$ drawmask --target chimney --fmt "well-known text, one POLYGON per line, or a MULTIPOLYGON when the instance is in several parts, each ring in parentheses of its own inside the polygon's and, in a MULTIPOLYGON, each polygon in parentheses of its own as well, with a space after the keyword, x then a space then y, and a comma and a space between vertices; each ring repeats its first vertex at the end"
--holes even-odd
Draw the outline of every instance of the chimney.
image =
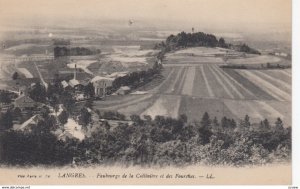
POLYGON ((77 68, 75 63, 74 76, 74 80, 76 80, 76 70, 77 68))

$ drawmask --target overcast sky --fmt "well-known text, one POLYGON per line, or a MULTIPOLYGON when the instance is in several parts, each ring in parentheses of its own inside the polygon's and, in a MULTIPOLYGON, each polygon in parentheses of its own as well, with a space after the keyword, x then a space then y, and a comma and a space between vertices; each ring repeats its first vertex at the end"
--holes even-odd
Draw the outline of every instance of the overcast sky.
POLYGON ((107 19, 122 20, 126 19, 143 20, 154 20, 164 22, 169 21, 173 23, 191 24, 200 23, 206 24, 221 25, 233 23, 242 25, 250 23, 255 24, 291 24, 291 0, 20 0, 0 0, 0 22, 16 22, 22 18, 29 21, 42 20, 45 22, 57 22, 70 19, 107 19))

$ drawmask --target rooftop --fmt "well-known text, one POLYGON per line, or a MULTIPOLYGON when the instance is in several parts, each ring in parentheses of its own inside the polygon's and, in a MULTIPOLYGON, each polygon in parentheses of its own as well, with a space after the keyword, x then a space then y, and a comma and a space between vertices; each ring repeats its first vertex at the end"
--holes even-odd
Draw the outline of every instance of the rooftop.
POLYGON ((100 76, 96 76, 90 81, 93 82, 101 80, 106 80, 113 81, 114 79, 115 78, 105 77, 100 76))
POLYGON ((73 87, 80 84, 80 82, 79 81, 75 79, 71 79, 69 82, 69 84, 72 88, 73 87))

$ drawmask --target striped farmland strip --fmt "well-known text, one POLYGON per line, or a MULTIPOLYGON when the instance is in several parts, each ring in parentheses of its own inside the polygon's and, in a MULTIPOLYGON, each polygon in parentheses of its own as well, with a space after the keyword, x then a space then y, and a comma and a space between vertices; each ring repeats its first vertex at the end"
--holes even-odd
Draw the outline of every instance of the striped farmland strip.
POLYGON ((271 95, 277 99, 281 101, 288 100, 290 100, 290 94, 289 94, 284 91, 283 91, 275 86, 269 82, 266 81, 260 77, 256 75, 252 72, 247 70, 241 70, 241 71, 244 75, 244 76, 250 80, 254 81, 253 82, 258 84, 268 90, 268 92, 271 92, 270 96, 271 95))
POLYGON ((218 74, 210 67, 212 66, 209 66, 209 69, 212 73, 219 83, 223 88, 228 95, 233 99, 234 99, 234 96, 229 89, 228 89, 220 78, 218 74))
POLYGON ((212 66, 212 69, 215 70, 218 75, 222 78, 225 83, 227 83, 228 87, 229 85, 233 91, 237 94, 240 99, 245 99, 244 95, 242 95, 236 87, 232 84, 224 73, 225 72, 218 70, 220 69, 215 66, 212 66))
POLYGON ((203 67, 203 65, 201 65, 200 68, 201 68, 201 72, 203 76, 204 80, 205 83, 210 97, 215 97, 215 95, 212 90, 209 84, 205 73, 203 67))

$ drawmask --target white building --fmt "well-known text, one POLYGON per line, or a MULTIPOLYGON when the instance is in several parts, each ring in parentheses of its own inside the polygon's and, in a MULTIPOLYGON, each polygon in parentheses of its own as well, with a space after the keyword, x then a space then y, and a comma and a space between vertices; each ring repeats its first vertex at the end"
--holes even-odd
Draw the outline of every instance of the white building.
POLYGON ((114 78, 104 77, 99 76, 95 76, 90 82, 92 83, 95 89, 95 96, 102 97, 104 97, 106 95, 107 91, 107 87, 111 87, 114 80, 114 78))
POLYGON ((119 88, 116 92, 116 94, 120 95, 124 95, 129 93, 130 89, 131 88, 127 86, 123 86, 119 88))

